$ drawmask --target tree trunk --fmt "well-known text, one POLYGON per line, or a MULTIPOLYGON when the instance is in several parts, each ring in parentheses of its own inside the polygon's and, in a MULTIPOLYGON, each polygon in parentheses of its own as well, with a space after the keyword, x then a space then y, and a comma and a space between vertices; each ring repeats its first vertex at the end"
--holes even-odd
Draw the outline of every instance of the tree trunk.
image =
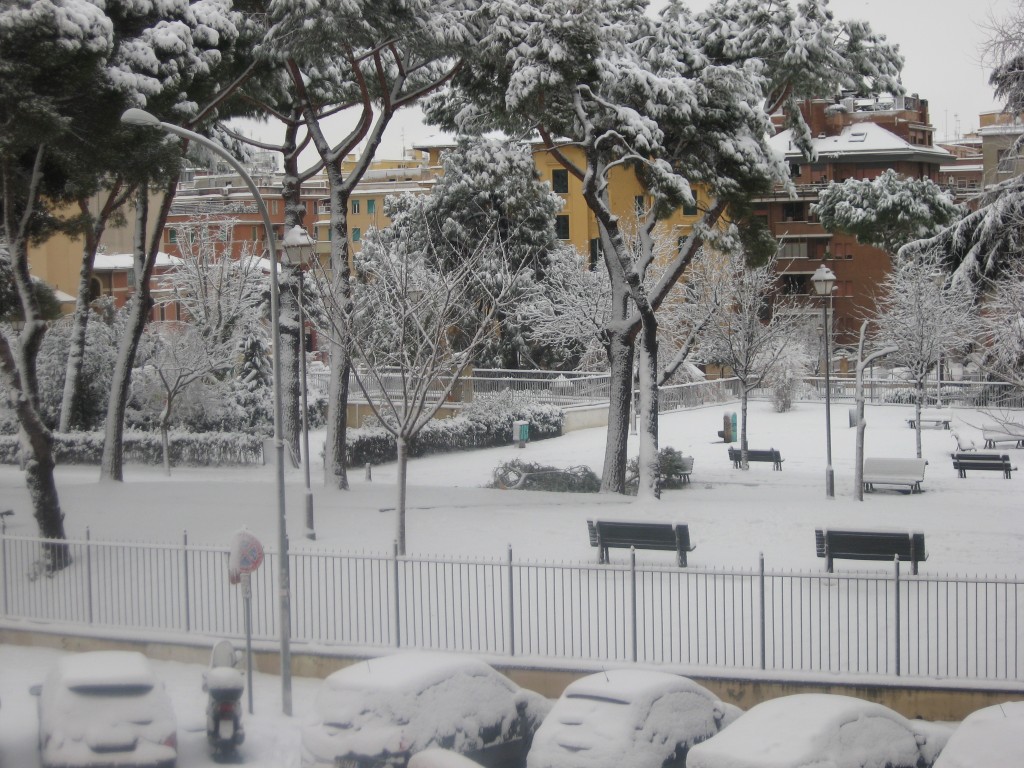
POLYGON ((58 428, 59 432, 67 432, 80 424, 76 423, 77 405, 81 396, 81 374, 83 370, 87 328, 90 312, 89 302, 90 286, 97 247, 104 228, 101 224, 89 228, 85 236, 76 302, 70 339, 58 428))
MULTIPOLYGON (((302 278, 301 267, 282 268, 279 289, 279 307, 281 355, 280 364, 283 379, 281 388, 283 420, 281 427, 282 437, 290 453, 293 466, 297 466, 301 460, 300 440, 302 432, 301 413, 301 388, 305 383, 300 380, 300 334, 304 331, 300 326, 298 306, 298 291, 302 278)), ((288 124, 282 149, 284 160, 284 173, 281 196, 284 208, 284 233, 288 232, 293 226, 304 226, 305 207, 302 200, 298 166, 299 153, 296 144, 298 121, 293 121, 288 124)))
MULTIPOLYGON (((64 539, 65 535, 54 474, 54 462, 52 452, 52 436, 40 417, 38 382, 36 372, 37 357, 47 327, 42 318, 29 267, 27 226, 37 198, 45 153, 44 144, 37 149, 20 225, 14 226, 13 204, 2 210, 2 227, 25 320, 24 329, 14 341, 16 348, 12 350, 7 334, 0 329, 0 380, 18 417, 23 451, 26 455, 26 482, 41 537, 49 539, 64 539)), ((66 544, 45 544, 47 567, 51 570, 61 569, 71 562, 66 544)), ((6 165, 1 170, 3 191, 8 191, 9 177, 6 165)))
POLYGON ((925 392, 924 382, 923 378, 919 378, 916 383, 915 414, 915 426, 916 458, 922 458, 922 446, 921 427, 922 403, 924 398, 925 392))
POLYGON ((397 526, 397 532, 396 536, 398 555, 406 555, 406 488, 407 466, 407 443, 405 437, 397 434, 396 438, 397 456, 397 500, 396 504, 397 526))
POLYGON ((300 333, 298 316, 297 281, 302 278, 289 268, 281 269, 281 276, 279 296, 280 364, 282 375, 281 389, 283 422, 281 430, 283 439, 293 467, 299 467, 301 427, 299 364, 299 351, 300 333))
POLYGON ((106 421, 105 439, 101 461, 101 479, 123 482, 123 441, 124 419, 134 363, 140 340, 154 302, 150 293, 150 281, 164 227, 177 184, 177 175, 168 182, 148 252, 146 246, 148 211, 148 190, 145 184, 140 187, 137 198, 134 244, 135 283, 129 316, 120 344, 120 348, 111 384, 106 421))
POLYGON ((653 315, 645 319, 640 336, 639 365, 640 421, 638 426, 639 446, 639 455, 638 462, 639 476, 638 497, 647 497, 660 498, 660 476, 658 464, 658 427, 657 344, 657 327, 653 315))
POLYGON ((745 470, 749 469, 748 456, 747 422, 749 391, 744 385, 741 392, 740 451, 741 449, 741 468, 745 470))
MULTIPOLYGON (((325 448, 325 485, 333 485, 340 489, 348 489, 346 459, 347 413, 351 356, 344 334, 345 322, 335 322, 330 346, 331 360, 331 373, 328 408, 327 440, 325 448)), ((346 313, 351 310, 351 287, 349 283, 350 269, 348 259, 347 236, 347 208, 350 194, 344 187, 338 166, 327 166, 331 189, 331 224, 332 240, 331 257, 333 306, 337 312, 346 313)))
POLYGON ((623 334, 610 333, 608 352, 610 367, 608 422, 606 434, 606 444, 601 489, 602 493, 624 493, 627 458, 627 447, 632 389, 633 345, 628 342, 623 334))

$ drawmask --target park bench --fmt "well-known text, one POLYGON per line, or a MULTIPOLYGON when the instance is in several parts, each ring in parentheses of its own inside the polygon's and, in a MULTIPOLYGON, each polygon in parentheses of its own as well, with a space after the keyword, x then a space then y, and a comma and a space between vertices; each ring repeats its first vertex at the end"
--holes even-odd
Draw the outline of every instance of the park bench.
POLYGON ((597 547, 599 551, 599 563, 609 563, 608 548, 631 548, 667 551, 676 551, 678 566, 687 567, 687 553, 694 550, 696 545, 691 545, 687 524, 681 524, 621 521, 597 521, 587 520, 591 546, 597 547))
POLYGON ((817 557, 826 558, 827 572, 833 572, 833 559, 891 561, 898 556, 900 560, 911 562, 913 575, 918 574, 918 563, 927 560, 924 533, 815 529, 817 557))
MULTIPOLYGON (((934 428, 941 428, 949 430, 953 419, 951 410, 930 410, 922 409, 920 418, 922 427, 927 424, 934 428)), ((912 417, 906 420, 911 429, 916 427, 916 417, 912 417)))
POLYGON ((1010 479, 1012 471, 1017 468, 1012 466, 1008 455, 1002 454, 968 453, 952 453, 953 468, 957 470, 959 478, 965 478, 967 470, 1001 471, 1005 479, 1010 479))
POLYGON ((693 456, 682 457, 679 471, 671 474, 665 479, 672 480, 677 478, 681 484, 688 484, 693 470, 694 460, 693 456))
POLYGON ((865 458, 863 468, 863 482, 865 491, 873 491, 875 485, 909 485, 911 493, 920 493, 925 471, 927 460, 915 458, 865 458))
POLYGON ((982 430, 986 448, 996 448, 996 443, 1001 442, 1013 442, 1017 448, 1024 447, 1024 425, 1012 423, 1003 423, 1001 424, 989 424, 983 425, 982 430))
MULTIPOLYGON (((781 470, 784 459, 781 458, 780 452, 776 449, 748 449, 747 454, 747 458, 748 462, 772 462, 774 470, 781 470)), ((742 462, 742 452, 740 448, 728 448, 729 458, 733 463, 734 468, 741 468, 742 462)))

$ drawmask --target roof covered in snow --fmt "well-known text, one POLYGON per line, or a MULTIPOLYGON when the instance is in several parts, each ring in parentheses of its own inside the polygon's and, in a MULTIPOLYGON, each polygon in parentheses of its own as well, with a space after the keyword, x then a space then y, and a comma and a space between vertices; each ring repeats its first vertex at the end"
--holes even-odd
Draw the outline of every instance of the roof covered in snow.
MULTIPOLYGON (((128 270, 133 268, 134 264, 133 254, 105 254, 97 253, 94 262, 94 271, 102 272, 107 271, 128 270)), ((156 267, 169 267, 181 264, 183 260, 163 252, 159 252, 156 259, 156 267)))
MULTIPOLYGON (((899 136, 874 123, 864 122, 844 127, 841 133, 833 136, 820 136, 811 140, 819 161, 836 160, 840 158, 861 161, 880 159, 947 162, 953 157, 950 153, 940 148, 912 144, 899 136)), ((792 130, 784 130, 770 139, 771 147, 788 159, 801 157, 801 152, 792 140, 792 130)))

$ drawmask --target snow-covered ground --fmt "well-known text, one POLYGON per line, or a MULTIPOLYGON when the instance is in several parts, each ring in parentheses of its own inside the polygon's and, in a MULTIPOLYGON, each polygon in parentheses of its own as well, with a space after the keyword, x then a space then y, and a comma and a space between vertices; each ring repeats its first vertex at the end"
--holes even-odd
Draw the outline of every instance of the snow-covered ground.
MULTIPOLYGON (((599 472, 603 455, 604 429, 585 430, 544 442, 412 460, 409 469, 408 551, 412 554, 451 554, 503 558, 510 544, 517 559, 594 562, 596 556, 587 539, 585 520, 594 516, 687 522, 697 549, 689 557, 691 567, 753 567, 763 551, 768 569, 823 570, 813 546, 815 526, 866 526, 925 531, 929 556, 921 573, 1016 575, 1024 541, 1024 515, 1020 515, 1020 474, 1007 481, 995 472, 978 472, 959 480, 948 456, 957 447, 949 431, 930 429, 923 432, 923 455, 929 462, 921 495, 881 489, 858 502, 852 498, 855 431, 847 426, 848 403, 832 405, 832 436, 837 498, 825 497, 825 418, 821 403, 798 403, 790 413, 776 414, 768 402, 751 403, 750 447, 779 449, 785 460, 781 473, 764 464, 753 464, 749 471, 734 470, 717 432, 733 404, 664 415, 661 420, 661 443, 695 457, 691 486, 666 492, 660 501, 640 501, 616 496, 539 493, 483 489, 495 466, 511 457, 560 466, 587 464, 599 472)), ((270 546, 277 540, 277 509, 272 468, 176 469, 168 479, 159 469, 129 466, 124 484, 99 483, 96 467, 60 467, 58 481, 69 537, 83 537, 88 526, 93 540, 178 541, 187 529, 190 542, 225 545, 243 524, 270 546)), ((350 492, 325 489, 314 472, 313 485, 317 541, 304 540, 303 473, 287 471, 288 526, 293 546, 390 553, 395 533, 393 464, 374 468, 372 482, 353 470, 350 492)), ((26 692, 61 651, 0 646, 0 766, 35 767, 35 702, 26 692)), ((295 679, 295 718, 280 717, 280 683, 276 677, 256 674, 256 715, 247 717, 246 766, 297 766, 299 721, 310 712, 317 680, 295 679)), ((204 741, 201 666, 156 661, 157 671, 169 686, 177 708, 182 768, 213 765, 204 741)), ((914 457, 915 432, 907 427, 910 407, 868 406, 867 457, 914 457)), ((0 507, 16 510, 7 532, 30 535, 36 533, 23 477, 15 467, 0 467, 0 507)), ((963 442, 973 441, 983 450, 980 426, 993 419, 977 412, 956 410, 954 427, 963 442)), ((645 562, 673 562, 671 553, 639 552, 645 562)), ((1001 446, 1024 472, 1024 450, 1001 446)), ((836 569, 864 569, 865 565, 837 560, 836 569)), ((612 560, 626 556, 613 550, 612 560)))

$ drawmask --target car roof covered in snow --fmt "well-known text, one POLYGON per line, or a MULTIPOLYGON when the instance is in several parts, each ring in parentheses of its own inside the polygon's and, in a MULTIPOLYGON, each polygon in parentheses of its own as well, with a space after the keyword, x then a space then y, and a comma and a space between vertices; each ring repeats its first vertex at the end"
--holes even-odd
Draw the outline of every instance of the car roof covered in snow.
POLYGON ((492 669, 481 660, 460 655, 425 651, 410 651, 366 660, 332 673, 325 681, 330 688, 336 690, 420 690, 440 682, 456 674, 480 676, 494 674, 492 669))
POLYGON ((147 659, 141 653, 130 651, 95 651, 64 656, 59 662, 59 672, 65 686, 71 689, 102 687, 120 687, 149 688, 155 685, 156 679, 147 659))
POLYGON ((566 687, 564 695, 568 697, 593 697, 629 703, 642 699, 651 698, 672 691, 685 691, 702 694, 710 698, 714 697, 709 691, 690 679, 671 673, 653 670, 631 669, 614 669, 580 678, 566 687))

